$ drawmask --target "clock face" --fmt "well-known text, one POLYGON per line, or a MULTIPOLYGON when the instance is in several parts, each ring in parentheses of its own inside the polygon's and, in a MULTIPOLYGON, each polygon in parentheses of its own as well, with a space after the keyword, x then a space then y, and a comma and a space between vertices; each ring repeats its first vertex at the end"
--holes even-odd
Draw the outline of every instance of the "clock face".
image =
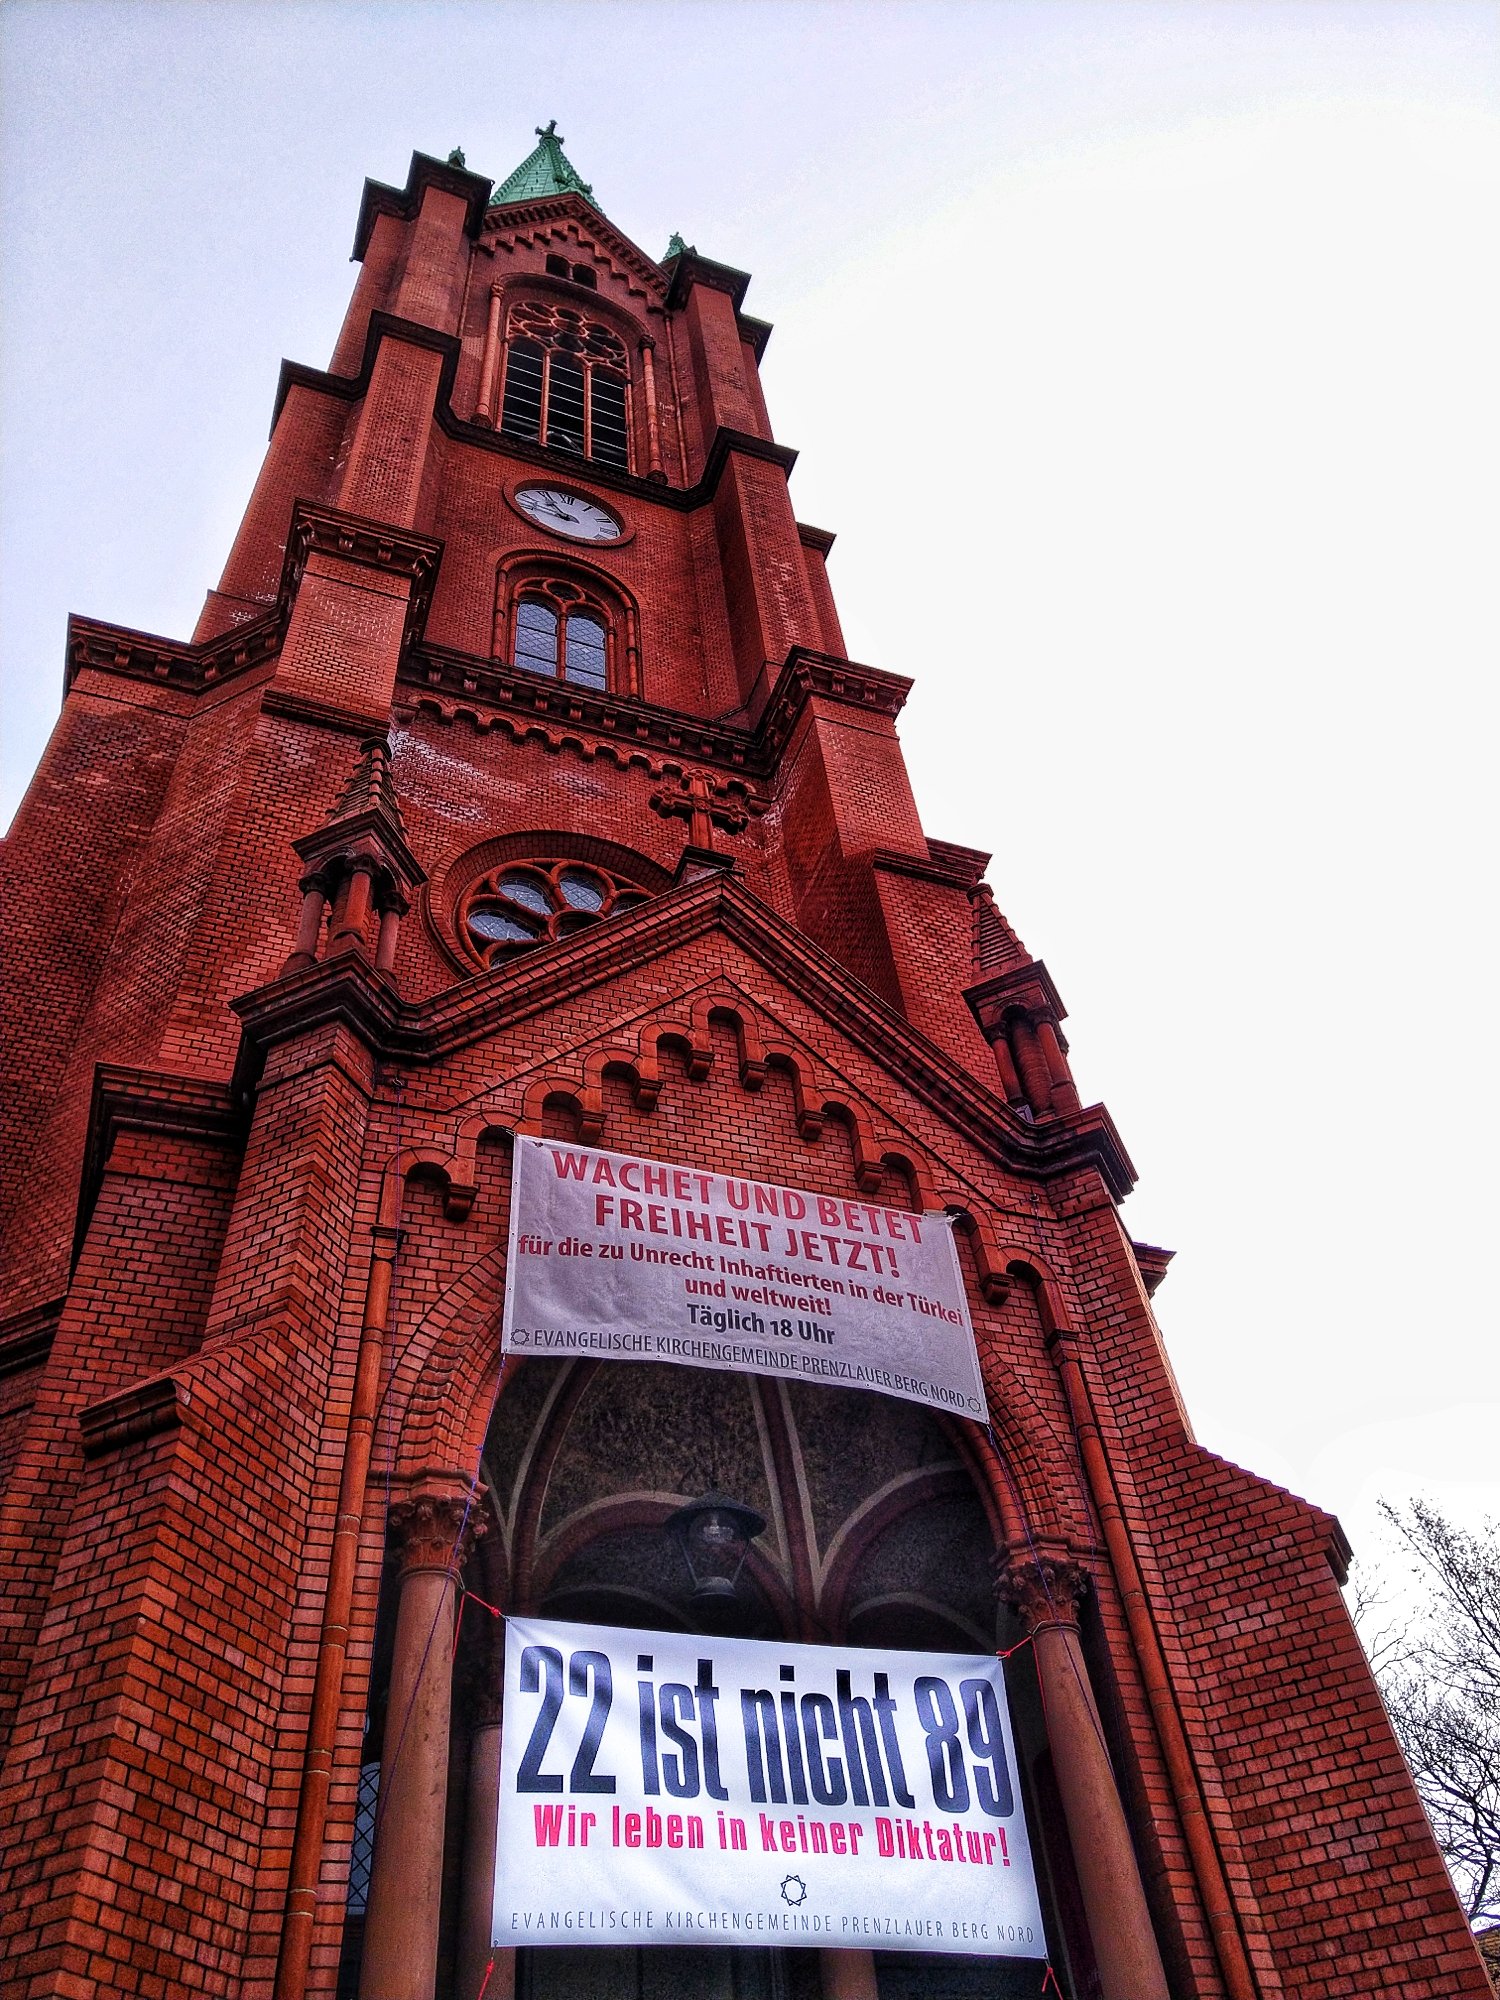
POLYGON ((621 538, 622 530, 614 516, 596 502, 568 489, 546 486, 532 486, 521 489, 514 496, 515 505, 534 523, 564 537, 590 543, 612 542, 621 538))

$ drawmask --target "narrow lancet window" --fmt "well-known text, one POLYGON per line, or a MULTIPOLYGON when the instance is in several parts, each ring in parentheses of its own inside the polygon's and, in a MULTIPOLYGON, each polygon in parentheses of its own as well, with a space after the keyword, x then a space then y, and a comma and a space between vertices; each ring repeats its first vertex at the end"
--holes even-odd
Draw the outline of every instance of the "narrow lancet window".
POLYGON ((516 664, 529 670, 555 676, 557 669, 558 630, 559 622, 557 614, 549 605, 534 599, 525 599, 517 607, 515 644, 516 664))
POLYGON ((564 679, 598 689, 604 689, 607 683, 606 661, 607 641, 605 628, 594 618, 585 613, 572 613, 565 620, 564 679))
POLYGON ((528 342, 514 342, 510 348, 507 365, 501 428, 503 433, 515 437, 534 439, 539 438, 543 401, 545 359, 543 349, 528 342))

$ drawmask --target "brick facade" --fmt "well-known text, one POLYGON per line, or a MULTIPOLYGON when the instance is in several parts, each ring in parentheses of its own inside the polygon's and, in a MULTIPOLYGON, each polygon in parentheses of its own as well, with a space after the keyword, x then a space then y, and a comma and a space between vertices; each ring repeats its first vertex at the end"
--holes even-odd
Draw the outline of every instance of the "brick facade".
MULTIPOLYGON (((493 1496, 545 1362, 499 1366, 510 1134, 528 1130, 956 1215, 995 1433, 948 1427, 923 1499, 962 1489, 1006 1576, 1043 1559, 1077 1577, 1081 1649, 1144 1898, 1142 1996, 1479 1996, 1489 1989, 1341 1601, 1338 1523, 1194 1443, 1148 1303, 1165 1259, 1130 1240, 1118 1213, 1133 1171, 1105 1110, 1078 1105, 1054 988, 996 911, 981 856, 924 835, 895 730, 907 681, 845 659, 823 560, 831 537, 794 520, 756 369, 769 329, 742 312, 746 278, 689 250, 658 265, 575 191, 489 207, 487 181, 416 155, 404 190, 367 185, 356 244, 361 270, 329 372, 285 366, 264 471, 190 643, 73 620, 64 711, 6 846, 0 1315, 0 1952, 15 1995, 351 1994, 375 1951, 390 1995, 469 1999, 463 1888, 493 1697, 443 1690, 430 1927, 348 1909, 358 1783, 401 1663, 396 1560, 418 1514, 497 1599, 534 1610, 554 1499, 519 1491, 514 1533, 493 1496), (505 314, 527 299, 561 304, 626 341, 631 470, 499 431, 505 314), (475 881, 518 857, 609 869, 641 897, 618 915, 489 963, 458 911, 475 881), (516 592, 542 573, 575 581, 609 611, 610 684, 602 690, 518 667, 509 649, 516 592), (518 486, 550 484, 593 497, 622 532, 590 546, 541 530, 513 504, 518 486), (502 1470, 471 1499, 482 1451, 502 1470)), ((1070 1745, 1039 1739, 1032 1807, 1052 1862, 1052 1950, 1064 1990, 1126 2000, 1070 1797, 1070 1745)), ((853 1630, 817 1549, 821 1475, 806 1474, 811 1530, 786 1529, 762 1580, 802 1637, 853 1630)), ((794 1990, 867 1995, 921 1990, 866 1954, 829 1954, 794 1990)), ((580 1369, 534 1436, 560 1440, 592 1377, 580 1369)), ((809 1439, 824 1417, 785 1405, 809 1439)), ((488 1966, 494 2000, 518 1974, 488 1966)))

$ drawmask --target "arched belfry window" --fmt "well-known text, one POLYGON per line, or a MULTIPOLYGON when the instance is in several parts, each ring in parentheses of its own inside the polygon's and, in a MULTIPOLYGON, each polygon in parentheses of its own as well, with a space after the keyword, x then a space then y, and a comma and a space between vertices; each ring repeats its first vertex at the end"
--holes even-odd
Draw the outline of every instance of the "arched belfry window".
POLYGON ((515 598, 511 655, 519 668, 601 691, 609 686, 610 624, 603 607, 566 579, 547 579, 525 582, 515 598))
POLYGON ((630 470, 629 368, 626 344, 618 334, 572 307, 548 302, 525 302, 512 309, 508 325, 501 421, 501 434, 543 443, 626 471, 630 470))

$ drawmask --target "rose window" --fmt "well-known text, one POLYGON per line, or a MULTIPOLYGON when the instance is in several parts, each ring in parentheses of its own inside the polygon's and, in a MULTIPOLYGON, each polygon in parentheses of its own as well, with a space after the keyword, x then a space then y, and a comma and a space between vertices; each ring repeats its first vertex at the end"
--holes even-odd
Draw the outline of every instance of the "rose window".
POLYGON ((469 952, 490 966, 522 949, 561 938, 647 900, 643 892, 627 879, 590 863, 531 859, 512 862, 484 876, 464 897, 459 912, 459 931, 469 952))

